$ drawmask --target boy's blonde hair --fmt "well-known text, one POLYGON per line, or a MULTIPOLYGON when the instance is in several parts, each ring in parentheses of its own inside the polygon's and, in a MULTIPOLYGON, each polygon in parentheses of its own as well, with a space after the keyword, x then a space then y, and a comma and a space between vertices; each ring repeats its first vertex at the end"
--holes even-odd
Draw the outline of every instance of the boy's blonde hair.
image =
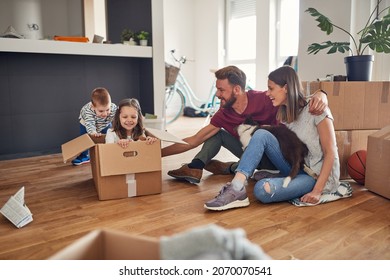
POLYGON ((108 90, 102 87, 98 87, 93 90, 91 96, 91 101, 94 106, 99 105, 105 106, 111 103, 111 98, 109 93, 108 90))

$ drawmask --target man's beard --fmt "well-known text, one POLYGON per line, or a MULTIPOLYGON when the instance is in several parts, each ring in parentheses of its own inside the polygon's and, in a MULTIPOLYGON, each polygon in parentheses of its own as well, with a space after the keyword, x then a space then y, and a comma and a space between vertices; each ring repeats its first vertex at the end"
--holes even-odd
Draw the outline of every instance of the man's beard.
POLYGON ((233 92, 232 92, 230 97, 227 101, 226 99, 225 102, 222 106, 224 108, 231 108, 232 106, 236 101, 237 100, 236 97, 235 97, 233 92))

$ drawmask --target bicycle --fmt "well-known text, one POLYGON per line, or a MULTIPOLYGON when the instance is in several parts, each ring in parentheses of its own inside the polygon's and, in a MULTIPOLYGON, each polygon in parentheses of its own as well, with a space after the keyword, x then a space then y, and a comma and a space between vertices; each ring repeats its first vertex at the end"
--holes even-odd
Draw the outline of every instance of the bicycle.
POLYGON ((165 65, 166 79, 166 83, 164 107, 164 113, 165 123, 169 124, 175 121, 179 116, 183 115, 184 109, 186 107, 190 107, 196 110, 197 113, 205 116, 210 117, 218 110, 220 102, 216 95, 215 81, 212 86, 207 100, 203 100, 197 97, 184 76, 180 71, 182 66, 187 62, 187 58, 184 55, 179 58, 175 57, 175 50, 171 50, 170 53, 173 59, 178 65, 178 67, 167 63, 165 65))

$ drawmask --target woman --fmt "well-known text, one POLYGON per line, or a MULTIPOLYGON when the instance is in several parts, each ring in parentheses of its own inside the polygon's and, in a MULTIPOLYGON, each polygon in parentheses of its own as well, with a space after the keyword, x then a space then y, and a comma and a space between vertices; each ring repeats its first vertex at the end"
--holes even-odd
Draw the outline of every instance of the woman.
MULTIPOLYGON (((289 66, 283 66, 268 74, 268 90, 267 95, 271 100, 274 106, 279 106, 277 114, 277 120, 284 124, 295 133, 307 145, 309 152, 304 163, 316 174, 309 175, 302 170, 287 186, 283 187, 284 178, 272 176, 259 180, 255 185, 254 194, 257 199, 264 203, 284 201, 290 201, 297 205, 312 205, 352 195, 350 185, 340 185, 339 179, 340 169, 332 115, 328 107, 321 115, 313 115, 309 113, 308 103, 302 92, 301 83, 294 69, 289 66)), ((215 198, 205 203, 205 208, 212 210, 225 210, 238 207, 248 206, 249 202, 245 188, 247 181, 252 175, 264 152, 280 172, 280 176, 288 176, 291 168, 290 164, 283 158, 278 141, 271 133, 265 130, 259 129, 254 134, 241 159, 232 182, 226 184, 215 198)))

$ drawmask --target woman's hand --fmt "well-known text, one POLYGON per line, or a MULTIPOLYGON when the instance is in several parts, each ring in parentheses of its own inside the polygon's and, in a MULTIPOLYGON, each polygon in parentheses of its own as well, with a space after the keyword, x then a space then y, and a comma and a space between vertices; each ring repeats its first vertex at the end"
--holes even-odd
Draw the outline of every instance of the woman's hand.
POLYGON ((314 190, 302 196, 300 199, 303 202, 314 204, 317 204, 319 201, 321 194, 321 192, 317 192, 314 190))

